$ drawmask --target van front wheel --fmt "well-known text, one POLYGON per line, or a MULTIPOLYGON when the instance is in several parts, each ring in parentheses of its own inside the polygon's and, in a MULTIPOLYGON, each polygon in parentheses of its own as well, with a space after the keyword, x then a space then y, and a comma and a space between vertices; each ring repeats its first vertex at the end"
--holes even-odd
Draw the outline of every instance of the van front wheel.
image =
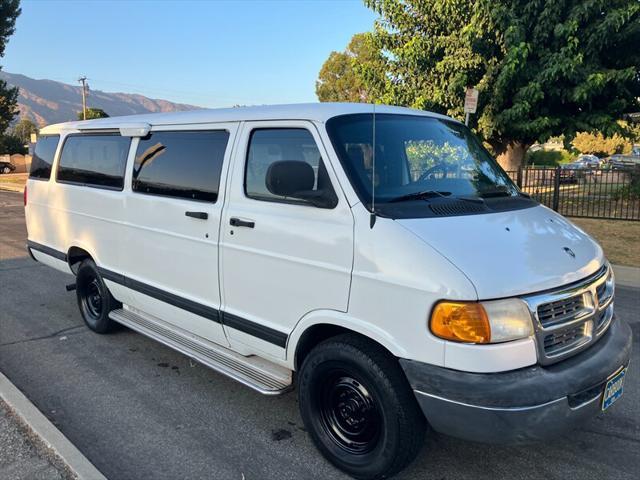
POLYGON ((423 443, 426 422, 402 371, 396 359, 380 346, 356 335, 346 334, 329 339, 315 347, 304 360, 298 379, 299 403, 303 420, 315 444, 327 459, 339 468, 359 479, 371 479, 386 478, 401 470, 413 460, 423 443))
POLYGON ((90 329, 98 333, 106 333, 112 330, 116 323, 109 318, 109 312, 116 308, 120 308, 120 304, 112 296, 103 281, 94 262, 90 259, 86 259, 81 264, 78 269, 76 277, 76 289, 78 305, 82 316, 85 322, 90 329))

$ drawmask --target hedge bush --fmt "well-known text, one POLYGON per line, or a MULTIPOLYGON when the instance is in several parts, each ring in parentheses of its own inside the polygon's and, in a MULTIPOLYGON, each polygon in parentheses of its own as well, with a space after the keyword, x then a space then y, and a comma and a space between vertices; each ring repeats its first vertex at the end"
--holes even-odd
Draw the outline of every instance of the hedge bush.
POLYGON ((566 150, 539 150, 534 152, 528 151, 525 157, 526 165, 555 166, 566 163, 572 162, 576 157, 566 150))

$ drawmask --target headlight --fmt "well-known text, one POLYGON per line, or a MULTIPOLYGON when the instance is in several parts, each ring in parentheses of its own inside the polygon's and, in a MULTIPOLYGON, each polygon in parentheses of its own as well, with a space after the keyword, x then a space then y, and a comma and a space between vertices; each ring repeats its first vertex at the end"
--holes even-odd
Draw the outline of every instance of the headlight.
POLYGON ((530 313, 524 301, 515 298, 511 299, 481 302, 441 302, 437 304, 432 313, 430 321, 430 329, 433 334, 443 339, 471 343, 496 343, 529 337, 533 334, 533 327, 530 313))

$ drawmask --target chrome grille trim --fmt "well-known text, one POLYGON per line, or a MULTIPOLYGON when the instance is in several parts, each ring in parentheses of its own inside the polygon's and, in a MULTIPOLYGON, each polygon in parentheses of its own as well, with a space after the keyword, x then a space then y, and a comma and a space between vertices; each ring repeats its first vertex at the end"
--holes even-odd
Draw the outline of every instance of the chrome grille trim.
POLYGON ((607 264, 594 274, 584 280, 557 289, 523 297, 528 306, 533 319, 539 362, 544 365, 549 365, 575 354, 588 347, 600 338, 608 328, 613 317, 614 281, 612 268, 607 264))

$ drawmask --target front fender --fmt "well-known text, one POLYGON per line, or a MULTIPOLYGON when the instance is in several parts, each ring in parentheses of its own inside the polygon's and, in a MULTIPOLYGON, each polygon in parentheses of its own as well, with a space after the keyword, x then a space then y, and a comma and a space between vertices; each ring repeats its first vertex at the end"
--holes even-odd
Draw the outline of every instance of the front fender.
POLYGON ((295 369, 295 353, 300 340, 304 333, 310 328, 317 325, 329 325, 338 326, 352 331, 365 336, 379 343, 395 356, 406 358, 407 352, 390 333, 371 323, 351 316, 347 313, 333 310, 316 310, 306 314, 303 318, 300 319, 294 328, 289 337, 286 348, 286 360, 289 368, 295 369))

